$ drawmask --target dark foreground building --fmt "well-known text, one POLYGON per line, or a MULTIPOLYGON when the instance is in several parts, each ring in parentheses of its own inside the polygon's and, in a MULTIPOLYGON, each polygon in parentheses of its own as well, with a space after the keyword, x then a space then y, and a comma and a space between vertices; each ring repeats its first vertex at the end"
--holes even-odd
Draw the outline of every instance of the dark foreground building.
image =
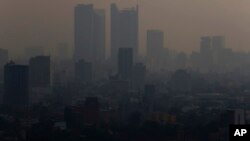
POLYGON ((17 106, 24 106, 28 105, 29 101, 29 84, 28 86, 29 78, 28 76, 29 70, 28 66, 22 65, 17 65, 13 62, 10 62, 6 64, 4 68, 4 96, 3 103, 7 106, 12 106, 10 107, 17 106))

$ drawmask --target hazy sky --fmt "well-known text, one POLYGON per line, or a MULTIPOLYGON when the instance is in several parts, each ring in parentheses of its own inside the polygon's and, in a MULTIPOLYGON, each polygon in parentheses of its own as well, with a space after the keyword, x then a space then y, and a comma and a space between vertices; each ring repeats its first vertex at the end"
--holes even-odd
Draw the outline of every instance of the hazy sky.
MULTIPOLYGON (((144 52, 146 29, 162 29, 165 33, 166 47, 172 48, 189 52, 198 49, 199 45, 199 37, 203 35, 226 35, 227 47, 231 47, 235 50, 243 50, 250 51, 250 0, 139 0, 140 20, 140 41, 141 51, 144 52)), ((137 0, 0 0, 0 48, 20 48, 29 47, 33 45, 43 45, 48 48, 52 49, 59 42, 69 42, 73 47, 73 8, 78 3, 94 3, 96 8, 107 8, 107 34, 109 34, 109 20, 110 16, 109 11, 110 2, 116 2, 119 7, 123 8, 136 5, 137 0)), ((109 46, 109 36, 107 43, 109 46)))

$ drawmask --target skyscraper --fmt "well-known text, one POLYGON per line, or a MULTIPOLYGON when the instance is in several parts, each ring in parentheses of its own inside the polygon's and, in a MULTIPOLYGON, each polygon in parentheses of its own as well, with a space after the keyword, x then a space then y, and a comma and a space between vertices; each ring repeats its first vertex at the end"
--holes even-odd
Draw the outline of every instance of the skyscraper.
POLYGON ((164 47, 164 35, 163 31, 159 30, 148 30, 147 33, 147 58, 149 59, 153 59, 155 60, 159 58, 159 56, 161 53, 164 47))
POLYGON ((105 45, 106 43, 105 38, 106 34, 105 29, 105 11, 100 9, 96 10, 95 9, 94 20, 94 46, 93 50, 94 58, 93 63, 100 65, 104 63, 105 59, 105 45))
POLYGON ((138 39, 138 34, 139 36, 138 29, 139 25, 138 24, 138 6, 135 8, 126 9, 120 10, 117 8, 116 4, 111 4, 111 57, 112 61, 116 62, 119 48, 126 47, 132 48, 134 52, 134 59, 137 60, 139 55, 138 50, 139 52, 138 39))
POLYGON ((75 7, 75 24, 74 28, 75 32, 75 46, 74 57, 75 61, 77 61, 83 59, 88 62, 96 63, 97 62, 101 60, 103 60, 105 52, 105 11, 103 10, 94 10, 93 6, 92 4, 88 5, 80 4, 75 7))
POLYGON ((75 27, 74 25, 75 31, 75 52, 74 56, 76 60, 83 59, 90 61, 91 61, 91 50, 93 46, 93 22, 94 14, 93 5, 88 5, 80 4, 75 7, 75 27))
POLYGON ((32 58, 31 58, 29 62, 30 70, 30 85, 33 87, 46 87, 50 86, 50 56, 37 56, 32 58))
POLYGON ((200 52, 208 52, 206 51, 211 50, 212 42, 212 41, 211 37, 207 36, 203 36, 205 37, 201 37, 200 44, 200 52))
POLYGON ((202 72, 207 71, 212 68, 211 67, 211 66, 213 62, 212 47, 212 41, 211 37, 207 36, 203 36, 205 37, 201 37, 200 44, 200 68, 202 72))
MULTIPOLYGON (((222 67, 220 66, 224 65, 225 61, 224 63, 224 59, 225 55, 224 57, 225 45, 225 37, 223 36, 213 36, 212 39, 212 46, 213 58, 214 64, 218 66, 218 67, 222 67)), ((223 70, 223 67, 222 68, 223 70)))
POLYGON ((119 48, 118 61, 118 74, 121 79, 127 80, 131 80, 132 76, 133 66, 133 49, 131 48, 119 48))
POLYGON ((147 62, 151 69, 155 69, 158 70, 160 66, 161 68, 163 65, 162 61, 163 63, 164 41, 164 35, 163 31, 159 30, 148 30, 147 33, 147 62))
POLYGON ((13 107, 14 106, 24 106, 28 104, 29 100, 29 77, 28 72, 29 74, 29 70, 28 66, 22 65, 17 65, 13 62, 10 62, 6 64, 4 68, 4 97, 3 102, 5 105, 13 107))

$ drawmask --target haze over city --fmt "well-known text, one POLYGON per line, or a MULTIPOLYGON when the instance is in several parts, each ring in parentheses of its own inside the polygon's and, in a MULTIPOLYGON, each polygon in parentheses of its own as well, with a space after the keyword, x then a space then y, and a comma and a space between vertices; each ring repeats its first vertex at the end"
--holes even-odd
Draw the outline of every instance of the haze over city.
POLYGON ((234 1, 236 0, 117 0, 0 0, 0 141, 230 141, 238 140, 237 136, 242 136, 248 132, 250 121, 250 19, 249 0, 234 1), (244 131, 240 135, 239 126, 243 129, 244 125, 244 131))
MULTIPOLYGON (((250 35, 250 13, 249 6, 250 2, 247 0, 241 0, 237 1, 233 0, 207 0, 205 1, 197 0, 128 0, 46 0, 38 1, 40 0, 0 0, 0 15, 1 19, 0 28, 0 43, 1 47, 11 49, 12 52, 19 51, 19 49, 36 45, 44 45, 50 52, 56 46, 58 42, 69 42, 69 43, 73 49, 73 9, 76 4, 82 3, 86 4, 91 3, 95 4, 95 8, 104 8, 107 10, 106 33, 110 35, 109 8, 111 2, 116 2, 119 8, 124 8, 139 4, 140 40, 140 49, 142 54, 145 54, 146 34, 146 30, 151 28, 162 29, 165 33, 165 47, 190 52, 199 48, 199 37, 205 35, 222 35, 226 37, 226 43, 227 47, 239 50, 249 51, 250 40, 248 39, 250 35)), ((109 54, 110 44, 110 39, 107 35, 107 54, 109 54)))

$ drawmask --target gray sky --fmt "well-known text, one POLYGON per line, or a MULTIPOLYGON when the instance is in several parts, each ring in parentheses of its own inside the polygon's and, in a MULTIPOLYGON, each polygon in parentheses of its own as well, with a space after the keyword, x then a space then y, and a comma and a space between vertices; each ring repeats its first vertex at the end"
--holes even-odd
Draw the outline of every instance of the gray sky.
MULTIPOLYGON (((235 50, 241 50, 250 51, 250 0, 139 0, 140 20, 140 41, 141 51, 144 52, 146 29, 155 29, 155 28, 164 30, 166 37, 166 47, 189 52, 192 50, 197 50, 199 46, 199 37, 203 35, 226 35, 227 47, 233 48, 235 50)), ((137 0, 0 0, 0 48, 22 48, 34 45, 42 45, 52 49, 59 42, 67 41, 73 46, 73 8, 78 3, 94 3, 96 8, 107 8, 107 25, 109 22, 109 6, 111 2, 116 2, 119 7, 123 8, 136 5, 137 0)), ((109 25, 107 27, 107 33, 109 36, 109 25)), ((108 38, 107 45, 109 45, 109 37, 108 38)))

